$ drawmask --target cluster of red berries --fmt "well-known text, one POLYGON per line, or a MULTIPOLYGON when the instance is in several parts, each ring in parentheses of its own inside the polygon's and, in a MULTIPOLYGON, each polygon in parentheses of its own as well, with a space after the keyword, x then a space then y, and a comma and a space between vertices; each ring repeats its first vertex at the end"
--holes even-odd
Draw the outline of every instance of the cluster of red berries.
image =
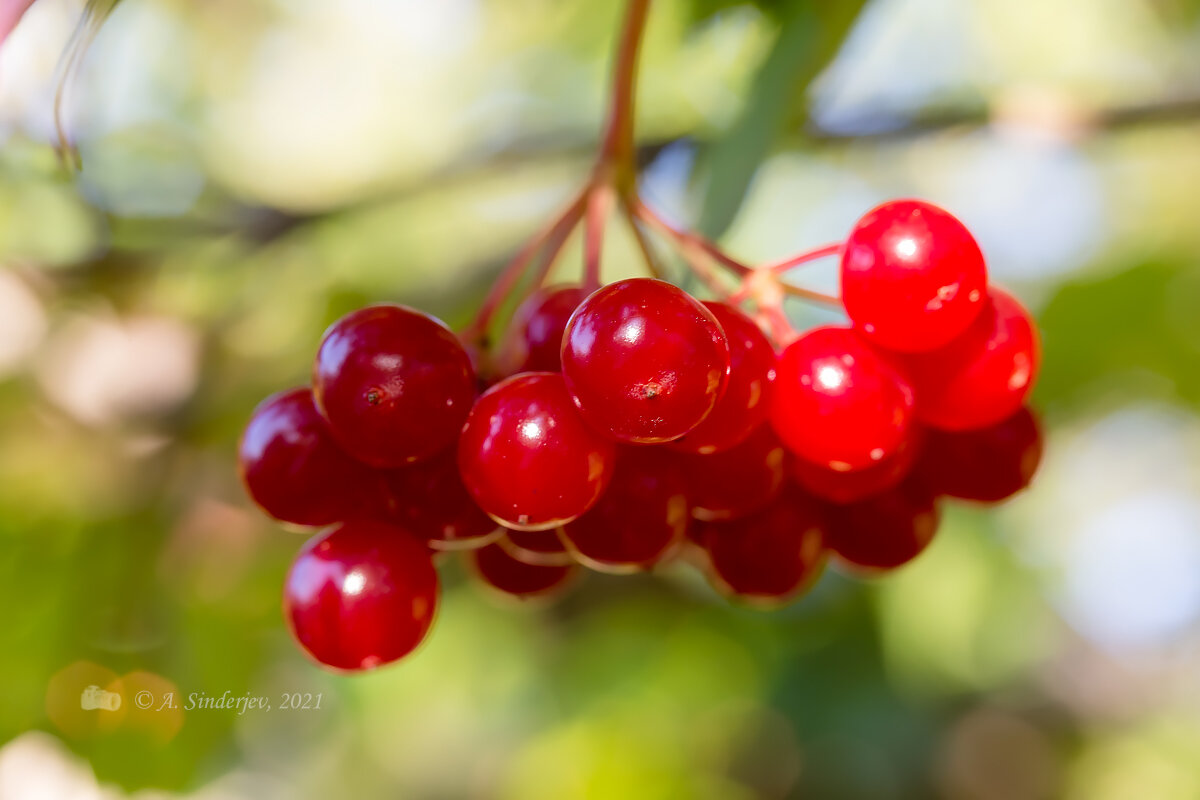
POLYGON ((745 602, 776 603, 792 599, 812 583, 830 553, 853 569, 876 571, 898 567, 920 553, 936 531, 940 495, 991 503, 1026 486, 1041 454, 1040 431, 1024 404, 1038 370, 1038 336, 1030 316, 1013 297, 988 285, 983 256, 968 230, 950 214, 924 202, 895 200, 861 218, 841 249, 842 298, 852 325, 816 327, 776 350, 754 319, 726 302, 700 302, 670 283, 629 278, 586 293, 576 285, 538 289, 523 303, 490 363, 506 377, 481 369, 455 334, 429 315, 398 305, 371 306, 343 317, 327 331, 317 353, 312 386, 271 397, 255 411, 240 446, 241 473, 252 499, 276 519, 307 526, 335 525, 303 546, 286 580, 285 612, 296 640, 316 661, 341 670, 367 669, 405 656, 426 636, 439 600, 435 552, 464 549, 477 577, 502 592, 523 598, 560 588, 581 565, 609 573, 647 570, 680 554, 705 568, 718 589, 745 602))

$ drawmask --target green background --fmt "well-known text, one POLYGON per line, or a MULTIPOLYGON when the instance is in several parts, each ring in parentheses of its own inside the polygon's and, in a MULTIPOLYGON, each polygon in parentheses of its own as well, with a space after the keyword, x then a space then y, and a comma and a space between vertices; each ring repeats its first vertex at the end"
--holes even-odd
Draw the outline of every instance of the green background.
MULTIPOLYGON (((306 380, 320 332, 339 315, 370 301, 402 301, 463 325, 509 253, 586 178, 605 103, 606 68, 621 4, 555 0, 207 0, 125 0, 101 27, 65 97, 65 118, 84 170, 67 174, 51 149, 54 67, 80 11, 73 3, 40 0, 0 52, 0 606, 0 797, 401 798, 963 798, 1180 799, 1200 796, 1200 201, 1200 7, 1183 0, 919 0, 654 3, 645 44, 637 120, 648 200, 756 263, 842 238, 859 214, 886 197, 918 195, 950 207, 977 232, 995 280, 1020 295, 1040 319, 1046 359, 1034 402, 1048 426, 1047 455, 1033 488, 1000 509, 951 508, 931 550, 899 574, 866 584, 829 573, 801 603, 771 614, 730 607, 685 567, 624 580, 593 575, 553 607, 497 607, 451 562, 435 634, 413 659, 362 678, 333 677, 311 667, 290 643, 279 614, 280 582, 301 538, 251 509, 237 483, 233 456, 240 427, 261 397, 306 380), (319 711, 194 711, 114 727, 64 727, 55 713, 56 674, 101 667, 115 675, 149 672, 184 695, 322 693, 319 711)), ((606 278, 641 274, 634 245, 616 224, 604 251, 606 278)), ((831 263, 795 275, 826 291, 837 286, 831 263)), ((572 240, 557 268, 564 277, 580 268, 580 243, 572 240)), ((797 325, 837 317, 796 306, 797 325)))

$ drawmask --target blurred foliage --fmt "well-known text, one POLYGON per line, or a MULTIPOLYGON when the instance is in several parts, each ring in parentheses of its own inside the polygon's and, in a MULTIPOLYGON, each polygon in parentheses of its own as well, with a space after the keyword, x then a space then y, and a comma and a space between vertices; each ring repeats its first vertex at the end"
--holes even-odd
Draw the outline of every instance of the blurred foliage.
POLYGON ((752 179, 769 151, 785 128, 803 128, 808 85, 830 61, 865 1, 830 3, 813 1, 779 4, 780 26, 774 43, 758 69, 738 118, 706 155, 708 187, 697 227, 708 236, 720 235, 732 223, 752 179))
MULTIPOLYGON (((0 635, 0 796, 30 797, 57 773, 63 782, 41 796, 95 796, 95 778, 129 790, 156 786, 200 797, 763 798, 1194 798, 1200 785, 1200 729, 1193 718, 1200 584, 1164 595, 1157 567, 1191 551, 1153 551, 1160 561, 1119 563, 1131 605, 1183 615, 1179 628, 1123 649, 1091 637, 1073 613, 1108 588, 1082 557, 1104 544, 1094 531, 1117 500, 1174 492, 1196 503, 1200 335, 1197 123, 1179 115, 1105 127, 1102 104, 1148 104, 1196 94, 1199 65, 1193 2, 1068 0, 859 2, 659 0, 646 37, 638 119, 650 200, 761 261, 838 238, 863 211, 888 195, 922 195, 953 208, 977 231, 995 278, 1026 298, 1041 322, 1046 360, 1037 396, 1049 426, 1047 465, 1031 490, 1003 510, 953 508, 930 552, 896 576, 862 583, 831 571, 802 603, 770 614, 729 606, 683 564, 650 578, 590 577, 556 607, 497 607, 449 560, 444 606, 428 646, 406 663, 355 680, 320 673, 295 652, 279 616, 279 584, 302 537, 265 521, 242 497, 232 461, 237 436, 252 407, 267 394, 306 381, 320 331, 344 312, 372 301, 399 300, 464 325, 508 254, 586 176, 603 109, 608 57, 622 4, 547 0, 130 2, 117 5, 81 61, 64 109, 84 170, 70 176, 55 159, 49 114, 57 55, 76 29, 81 5, 39 0, 0 55, 0 544, 0 600, 14 610, 0 635), (151 714, 112 730, 63 729, 52 680, 72 668, 118 679, 168 681, 183 695, 323 693, 319 713, 188 711, 177 734, 151 714)), ((635 246, 618 224, 605 244, 607 278, 640 273, 635 246)), ((581 243, 570 241, 555 274, 576 274, 581 243)), ((1129 536, 1149 547, 1164 522, 1150 518, 1129 536)), ((833 266, 819 263, 803 276, 833 291, 833 266)), ((837 318, 828 312, 795 309, 798 324, 837 318)))
POLYGON ((1200 353, 1200 278, 1195 265, 1155 260, 1108 276, 1083 278, 1063 285, 1039 318, 1045 340, 1045 373, 1038 389, 1056 411, 1087 406, 1101 398, 1110 403, 1128 403, 1135 400, 1159 400, 1185 403, 1194 408, 1200 407, 1200 374, 1194 368, 1200 353))

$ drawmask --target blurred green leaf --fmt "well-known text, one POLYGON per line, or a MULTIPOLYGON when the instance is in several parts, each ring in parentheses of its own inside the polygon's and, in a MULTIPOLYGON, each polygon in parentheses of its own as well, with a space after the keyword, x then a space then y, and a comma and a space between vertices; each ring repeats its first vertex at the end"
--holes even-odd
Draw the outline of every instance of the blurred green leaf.
POLYGON ((1200 407, 1200 372, 1195 368, 1200 356, 1200 324, 1195 311, 1200 307, 1200 281, 1192 268, 1169 261, 1150 261, 1114 275, 1081 279, 1063 287, 1045 308, 1039 320, 1044 342, 1044 360, 1038 387, 1038 397, 1054 411, 1065 411, 1103 400, 1107 394, 1119 399, 1134 397, 1179 400, 1200 407))
POLYGON ((710 236, 718 236, 728 228, 739 210, 756 171, 787 125, 801 124, 806 117, 807 92, 811 83, 837 52, 866 0, 830 3, 819 0, 787 3, 788 10, 781 22, 777 38, 758 71, 740 115, 725 135, 704 155, 708 170, 704 203, 699 222, 700 230, 710 236))

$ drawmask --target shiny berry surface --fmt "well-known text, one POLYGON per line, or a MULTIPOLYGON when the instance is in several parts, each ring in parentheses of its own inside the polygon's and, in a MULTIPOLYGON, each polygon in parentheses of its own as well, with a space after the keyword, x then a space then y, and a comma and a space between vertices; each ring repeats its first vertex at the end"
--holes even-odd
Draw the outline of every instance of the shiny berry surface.
POLYGON ((615 459, 615 444, 586 425, 571 400, 561 375, 550 373, 522 373, 498 383, 478 399, 463 428, 458 447, 458 460, 463 482, 480 508, 507 527, 526 530, 546 530, 573 520, 593 506, 609 483, 615 459))
POLYGON ((702 523, 701 539, 710 559, 711 577, 720 590, 746 602, 765 605, 782 604, 794 598, 815 580, 824 562, 822 520, 819 508, 797 491, 783 495, 769 506, 753 515, 729 522, 702 523))
POLYGON ((899 485, 912 471, 922 449, 923 433, 915 432, 913 438, 892 455, 868 467, 847 472, 834 470, 793 455, 786 460, 787 473, 793 483, 815 497, 826 501, 844 504, 861 500, 899 485))
POLYGON ((584 289, 576 285, 563 285, 543 288, 535 291, 520 305, 513 317, 510 352, 505 355, 513 365, 512 372, 539 371, 561 371, 561 353, 563 336, 568 320, 586 296, 584 289))
POLYGON ((560 532, 568 548, 579 562, 599 572, 626 573, 648 569, 673 551, 681 543, 690 522, 686 482, 674 456, 657 448, 625 446, 619 449, 614 476, 608 488, 596 506, 578 519, 564 526, 560 532))
POLYGON ((791 343, 780 356, 769 419, 787 449, 816 464, 840 471, 861 469, 884 460, 905 446, 913 416, 914 395, 912 387, 900 371, 871 348, 850 328, 827 326, 814 329, 791 343))
POLYGON ((725 389, 713 410, 698 426, 682 438, 671 443, 669 447, 685 452, 708 454, 726 450, 743 441, 766 419, 769 408, 769 394, 775 379, 776 355, 773 346, 754 321, 742 312, 725 303, 706 301, 702 304, 712 313, 726 334, 731 358, 729 375, 725 389))
POLYGON ((577 573, 578 567, 574 565, 550 566, 528 564, 514 558, 496 543, 466 554, 470 567, 477 578, 488 587, 504 595, 519 599, 528 599, 550 595, 566 588, 577 573))
POLYGON ((935 535, 941 517, 933 494, 915 482, 907 482, 898 487, 855 503, 827 506, 825 517, 828 548, 852 571, 868 573, 891 570, 908 563, 925 550, 935 535))
POLYGON ((314 370, 314 393, 318 407, 329 423, 335 439, 353 456, 375 466, 396 467, 430 456, 453 443, 475 397, 475 379, 470 358, 453 333, 433 317, 400 305, 377 305, 348 314, 328 328, 319 348, 314 370))
POLYGON ((1003 291, 993 288, 986 308, 964 334, 945 347, 935 351, 904 357, 903 363, 917 393, 916 417, 931 427, 949 430, 965 430, 985 427, 1001 422, 1016 413, 1024 404, 1035 382, 1041 359, 1039 335, 1031 316, 1015 298, 1003 291))
POLYGON ((1043 442, 1041 427, 1033 413, 1026 407, 1007 420, 986 428, 962 432, 930 431, 919 465, 920 474, 931 490, 942 495, 984 503, 996 503, 1009 498, 1028 486, 1037 470, 1042 456, 1043 442))
POLYGON ((976 241, 964 225, 948 212, 931 204, 915 200, 893 200, 872 210, 858 221, 843 246, 841 266, 841 296, 849 317, 876 345, 907 352, 931 350, 943 346, 965 330, 982 309, 987 285, 985 262, 976 241))
POLYGON ((685 479, 693 516, 700 520, 717 520, 732 519, 749 514, 766 506, 779 494, 785 483, 785 449, 769 425, 761 425, 748 439, 731 449, 709 455, 679 454, 678 460, 685 479))
POLYGON ((299 552, 287 576, 284 593, 284 612, 294 637, 308 655, 321 664, 337 670, 356 671, 378 667, 407 655, 423 640, 433 621, 439 598, 439 581, 426 546, 417 538, 399 527, 367 522, 345 523, 311 539, 299 552))
POLYGON ((499 536, 500 526, 477 506, 460 478, 455 450, 451 448, 426 461, 387 472, 387 482, 390 493, 390 518, 424 540, 435 550, 465 549, 480 546, 499 536))
POLYGON ((626 443, 660 443, 679 438, 696 427, 712 411, 724 387, 730 365, 730 353, 725 334, 711 312, 679 288, 659 280, 635 278, 612 283, 594 292, 581 304, 567 325, 562 348, 563 374, 574 402, 592 427, 626 443))
POLYGON ((274 518, 299 525, 320 526, 369 514, 380 497, 381 477, 368 467, 352 459, 335 444, 324 420, 316 410, 311 393, 306 387, 271 396, 261 403, 254 411, 239 443, 239 469, 245 488, 255 503, 274 518))
POLYGON ((561 566, 573 563, 574 560, 560 536, 557 529, 549 530, 527 531, 504 529, 497 542, 510 556, 526 564, 549 566, 561 566))

